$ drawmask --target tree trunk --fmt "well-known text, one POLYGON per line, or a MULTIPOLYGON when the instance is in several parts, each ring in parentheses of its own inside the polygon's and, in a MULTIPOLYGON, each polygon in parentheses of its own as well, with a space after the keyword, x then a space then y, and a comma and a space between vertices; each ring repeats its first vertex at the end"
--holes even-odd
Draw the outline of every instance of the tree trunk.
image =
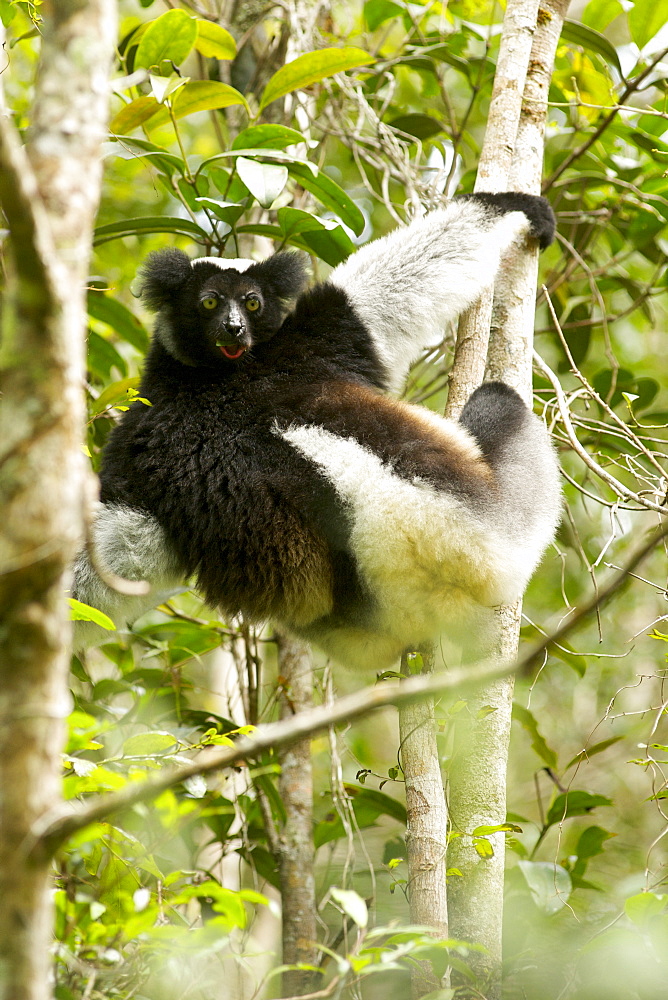
POLYGON ((0 198, 11 236, 0 350, 0 505, 4 513, 0 546, 0 790, 0 1000, 46 1000, 50 995, 50 959, 52 928, 50 857, 31 850, 35 828, 60 804, 61 749, 68 710, 69 621, 63 590, 82 531, 83 464, 80 450, 83 421, 84 296, 93 221, 100 190, 99 144, 106 134, 108 75, 116 33, 112 4, 106 0, 95 0, 87 5, 55 0, 44 25, 29 149, 22 149, 10 120, 0 114, 0 198))
MULTIPOLYGON (((404 705, 399 711, 401 758, 405 782, 407 818, 406 835, 410 923, 433 926, 435 938, 446 939, 448 934, 446 887, 446 865, 447 809, 436 740, 434 699, 404 705)), ((412 999, 416 1000, 442 986, 434 978, 430 963, 422 962, 412 971, 411 980, 412 999)), ((422 650, 424 673, 433 672, 434 653, 432 648, 422 650)), ((407 672, 407 658, 404 654, 401 671, 407 672)))
MULTIPOLYGON (((463 877, 450 879, 449 894, 452 936, 484 944, 487 953, 473 957, 473 966, 487 986, 485 996, 491 1000, 501 996, 502 921, 505 844, 503 832, 490 835, 494 856, 483 859, 477 855, 470 835, 477 827, 504 823, 506 814, 505 789, 514 679, 508 678, 494 683, 468 702, 468 726, 462 727, 450 778, 449 802, 454 829, 465 835, 453 839, 448 854, 448 866, 459 868, 463 877)), ((475 190, 501 190, 507 187, 537 193, 540 189, 547 94, 556 45, 568 2, 557 2, 539 12, 534 0, 508 4, 495 87, 504 94, 505 106, 493 102, 475 190), (517 38, 512 44, 504 45, 507 31, 517 38), (521 109, 518 96, 525 91, 521 109)), ((515 302, 501 315, 497 309, 492 320, 492 293, 460 327, 459 339, 470 348, 471 343, 488 358, 484 377, 501 379, 514 386, 531 406, 531 365, 538 250, 528 250, 500 280, 512 281, 515 302), (493 328, 488 352, 482 349, 490 323, 493 328)), ((517 656, 522 602, 498 610, 493 655, 509 662, 517 656)), ((480 379, 480 355, 473 368, 462 354, 463 370, 456 382, 465 386, 454 398, 448 413, 452 416, 480 379)))
MULTIPOLYGON (((310 738, 306 737, 278 750, 281 769, 279 792, 286 814, 285 824, 278 837, 278 854, 282 908, 283 963, 289 965, 301 964, 315 966, 317 959, 315 943, 317 938, 312 806, 313 794, 310 738)), ((312 708, 313 674, 309 649, 289 636, 281 635, 278 641, 281 717, 287 718, 312 708)), ((287 970, 283 976, 283 995, 300 996, 313 989, 313 971, 306 969, 287 970)))

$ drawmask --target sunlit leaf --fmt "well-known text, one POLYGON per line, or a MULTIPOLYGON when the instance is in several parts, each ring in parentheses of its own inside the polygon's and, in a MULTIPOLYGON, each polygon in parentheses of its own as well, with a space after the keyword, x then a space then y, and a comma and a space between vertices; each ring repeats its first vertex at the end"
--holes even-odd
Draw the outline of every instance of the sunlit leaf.
POLYGON ((368 922, 368 910, 365 902, 354 890, 344 890, 337 887, 331 887, 330 894, 335 901, 340 905, 343 910, 354 922, 358 927, 366 927, 368 922))
POLYGON ((101 611, 82 602, 74 598, 68 598, 68 602, 70 607, 70 618, 74 621, 90 621, 100 626, 106 630, 113 631, 116 627, 112 619, 101 611))
POLYGON ((369 31, 373 32, 384 22, 405 12, 403 7, 392 0, 367 0, 363 7, 365 21, 369 31))
POLYGON ((194 46, 205 58, 213 58, 221 60, 233 59, 237 51, 236 43, 232 35, 224 28, 215 22, 200 18, 196 20, 197 30, 197 35, 194 46))
POLYGON ((280 164, 267 164, 241 157, 237 157, 237 172, 248 189, 262 207, 269 208, 284 189, 288 179, 288 168, 280 164))
POLYGON ((655 0, 635 0, 627 15, 630 31, 633 40, 641 50, 659 31, 668 21, 668 4, 655 0))
POLYGON ((240 132, 233 141, 231 149, 247 149, 254 148, 258 149, 267 148, 283 149, 287 146, 297 144, 304 141, 302 134, 294 129, 278 124, 262 124, 248 127, 240 132))
POLYGON ((297 89, 301 89, 335 74, 375 62, 374 57, 362 49, 354 47, 344 47, 340 48, 327 48, 303 54, 277 71, 269 80, 264 90, 260 103, 260 111, 273 101, 297 89))
POLYGON ((242 105, 247 107, 247 103, 243 95, 234 88, 224 83, 212 80, 192 81, 188 83, 178 92, 173 104, 174 115, 178 119, 199 111, 212 110, 235 105, 242 105))
POLYGON ((152 94, 138 98, 122 108, 111 120, 109 126, 110 132, 116 135, 130 133, 153 117, 162 107, 152 94))
POLYGON ((147 756, 164 753, 168 749, 175 748, 178 744, 178 740, 170 733, 162 731, 152 731, 134 735, 125 740, 122 747, 122 755, 127 756, 147 756))
POLYGON ((149 24, 143 34, 138 46, 134 61, 134 66, 147 68, 158 67, 165 61, 179 65, 184 61, 192 49, 198 34, 197 21, 181 9, 173 9, 166 12, 149 24))

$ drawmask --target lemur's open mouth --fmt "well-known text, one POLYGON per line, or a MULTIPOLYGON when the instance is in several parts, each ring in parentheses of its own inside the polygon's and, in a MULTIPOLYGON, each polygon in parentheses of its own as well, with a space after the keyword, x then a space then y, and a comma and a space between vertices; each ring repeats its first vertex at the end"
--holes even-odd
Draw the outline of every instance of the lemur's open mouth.
POLYGON ((228 345, 218 344, 224 356, 231 360, 235 360, 241 357, 246 350, 246 346, 232 345, 228 345))

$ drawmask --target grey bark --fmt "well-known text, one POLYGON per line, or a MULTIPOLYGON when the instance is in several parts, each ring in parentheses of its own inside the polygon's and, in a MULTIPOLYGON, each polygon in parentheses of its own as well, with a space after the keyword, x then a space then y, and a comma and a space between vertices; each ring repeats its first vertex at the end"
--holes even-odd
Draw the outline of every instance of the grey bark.
MULTIPOLYGON (((434 927, 434 937, 444 939, 448 938, 448 918, 446 888, 446 857, 447 811, 436 738, 434 700, 430 698, 403 706, 399 712, 401 758, 405 784, 407 819, 406 838, 410 923, 434 927)), ((420 962, 411 973, 411 993, 414 1000, 440 987, 441 983, 435 981, 430 963, 420 962)), ((432 673, 434 665, 433 648, 422 650, 424 673, 432 673)), ((403 657, 404 672, 407 659, 403 657)))
MULTIPOLYGON (((313 966, 317 964, 316 942, 317 938, 312 806, 313 790, 310 738, 308 736, 278 749, 281 770, 279 792, 286 814, 285 823, 278 836, 278 854, 282 908, 283 963, 289 965, 301 964, 313 966)), ((281 718, 288 719, 313 707, 313 674, 309 649, 293 638, 281 634, 278 641, 281 718)), ((287 970, 283 976, 283 995, 299 996, 311 991, 314 984, 312 970, 287 970)))
MULTIPOLYGON (((509 676, 492 684, 468 702, 468 724, 460 726, 458 748, 451 768, 449 802, 454 828, 464 835, 452 840, 448 855, 448 865, 460 869, 463 877, 449 881, 449 900, 452 936, 481 943, 487 951, 473 960, 474 968, 485 983, 487 1000, 497 1000, 501 993, 503 891, 505 846, 503 832, 489 836, 495 854, 489 860, 477 856, 470 835, 478 826, 503 824, 506 813, 505 790, 514 679, 509 676)), ((501 78, 514 80, 511 88, 502 87, 512 101, 503 111, 505 131, 496 124, 488 129, 476 190, 516 189, 539 192, 547 95, 556 46, 567 4, 563 2, 539 9, 533 0, 508 6, 504 26, 517 29, 525 44, 508 50, 514 67, 501 78), (527 31, 532 3, 535 31, 527 31), (533 37, 529 51, 525 45, 533 37)), ((514 298, 501 314, 497 307, 492 320, 492 294, 460 328, 460 338, 481 353, 474 366, 457 379, 468 391, 457 393, 450 414, 481 378, 481 364, 486 362, 485 379, 499 378, 514 386, 531 405, 531 361, 538 251, 532 247, 499 279, 514 290, 514 298), (493 327, 487 353, 487 328, 493 327)), ((522 602, 497 611, 496 646, 489 652, 504 663, 517 657, 522 602)))
POLYGON ((99 145, 105 134, 109 71, 115 34, 114 10, 109 0, 94 0, 89 5, 55 0, 43 25, 30 143, 24 150, 8 117, 0 119, 0 200, 11 234, 0 348, 0 506, 4 528, 0 541, 0 954, 0 999, 5 1000, 46 1000, 50 995, 50 954, 52 927, 50 857, 34 850, 34 829, 60 806, 60 755, 70 700, 67 687, 69 624, 63 590, 68 581, 68 569, 82 533, 83 468, 80 448, 83 420, 84 292, 93 221, 100 190, 99 145))

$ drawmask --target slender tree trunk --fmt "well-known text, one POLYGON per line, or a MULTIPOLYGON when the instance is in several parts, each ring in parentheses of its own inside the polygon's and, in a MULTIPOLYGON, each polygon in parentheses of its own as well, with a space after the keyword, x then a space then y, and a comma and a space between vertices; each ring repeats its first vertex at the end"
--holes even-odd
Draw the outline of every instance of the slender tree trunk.
POLYGON ((0 549, 0 995, 1 1000, 46 1000, 50 995, 50 955, 52 931, 50 857, 31 850, 34 828, 60 804, 60 755, 69 703, 67 682, 69 623, 63 588, 81 534, 83 469, 80 447, 83 418, 84 294, 93 219, 101 187, 99 151, 107 116, 108 76, 116 28, 110 0, 76 4, 54 0, 44 21, 30 144, 23 150, 10 120, 0 113, 0 202, 11 233, 0 351, 0 506, 4 514, 0 549))
MULTIPOLYGON (((405 782, 407 821, 406 835, 410 923, 432 926, 436 937, 446 939, 448 935, 445 862, 446 856, 447 811, 436 738, 433 698, 403 706, 399 711, 401 758, 405 782)), ((441 986, 434 978, 430 963, 424 962, 413 970, 411 978, 412 999, 416 1000, 441 986)), ((432 672, 434 667, 434 652, 432 647, 422 650, 424 673, 432 672)), ((407 672, 405 655, 402 661, 402 672, 407 672)))
MULTIPOLYGON (((310 740, 307 736, 279 750, 281 769, 279 793, 286 812, 286 821, 278 836, 278 854, 283 918, 282 922, 283 964, 315 965, 317 960, 315 944, 317 939, 312 806, 313 792, 310 740)), ((313 674, 309 649, 296 640, 282 634, 278 641, 281 691, 281 718, 287 718, 312 708, 313 674)), ((307 969, 285 971, 283 978, 283 995, 300 996, 313 989, 313 972, 307 969)))
MULTIPOLYGON (((464 877, 450 880, 449 897, 452 936, 484 944, 487 952, 474 958, 474 966, 482 979, 487 981, 486 998, 496 1000, 501 994, 501 972, 504 859, 504 833, 490 835, 494 856, 485 860, 477 855, 470 835, 478 826, 503 824, 506 815, 505 790, 514 679, 508 678, 494 683, 468 702, 468 725, 461 728, 450 778, 449 802, 454 829, 464 835, 453 839, 448 855, 448 865, 459 869, 464 877)), ((519 41, 507 47, 502 43, 495 88, 505 92, 506 106, 493 105, 475 190, 499 190, 507 187, 536 193, 540 190, 547 91, 553 67, 554 52, 568 2, 554 3, 538 11, 534 0, 508 4, 503 33, 512 32, 519 41), (518 98, 525 91, 521 110, 518 98)), ((468 393, 481 379, 481 364, 487 355, 485 378, 499 378, 514 386, 531 406, 531 362, 538 250, 528 250, 501 279, 513 287, 514 300, 501 315, 497 308, 492 321, 492 293, 460 327, 460 339, 469 350, 457 382, 466 388, 455 396, 448 413, 455 415, 468 393), (482 349, 491 323, 492 331, 488 352, 482 349), (481 354, 469 364, 472 343, 481 354)), ((522 602, 497 611, 493 656, 510 662, 517 654, 522 602)))

